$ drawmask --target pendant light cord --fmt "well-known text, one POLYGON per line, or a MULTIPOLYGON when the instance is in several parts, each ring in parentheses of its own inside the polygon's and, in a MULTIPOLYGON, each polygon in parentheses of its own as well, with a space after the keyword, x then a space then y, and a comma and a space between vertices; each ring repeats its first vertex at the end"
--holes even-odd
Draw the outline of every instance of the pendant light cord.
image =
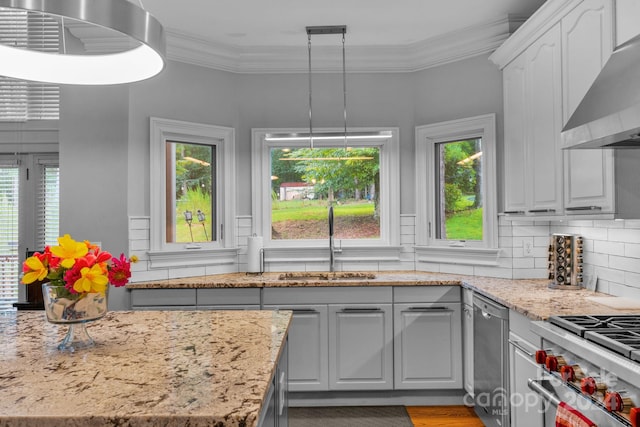
POLYGON ((312 114, 312 82, 311 59, 311 35, 309 32, 308 37, 308 63, 309 97, 309 128, 310 148, 312 149, 314 148, 313 143, 313 137, 312 114))

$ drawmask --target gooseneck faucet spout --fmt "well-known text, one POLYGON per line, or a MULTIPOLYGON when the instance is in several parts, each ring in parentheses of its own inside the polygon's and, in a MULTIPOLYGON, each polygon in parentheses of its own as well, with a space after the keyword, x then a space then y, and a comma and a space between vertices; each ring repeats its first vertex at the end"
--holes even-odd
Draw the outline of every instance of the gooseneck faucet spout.
POLYGON ((335 272, 335 254, 342 253, 342 249, 336 249, 334 243, 334 215, 333 208, 334 207, 330 206, 328 215, 329 229, 329 243, 330 263, 329 261, 330 267, 330 272, 335 272))

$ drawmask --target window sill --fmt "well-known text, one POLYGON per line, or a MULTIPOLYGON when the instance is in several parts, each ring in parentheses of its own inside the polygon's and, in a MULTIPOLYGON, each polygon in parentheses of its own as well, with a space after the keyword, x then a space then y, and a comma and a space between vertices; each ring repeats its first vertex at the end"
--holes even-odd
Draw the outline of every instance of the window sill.
POLYGON ((415 246, 417 262, 441 263, 452 264, 459 264, 485 266, 498 266, 498 261, 500 249, 463 247, 430 246, 415 246))
POLYGON ((164 251, 153 251, 148 252, 150 264, 150 269, 161 269, 187 267, 202 266, 213 266, 233 264, 237 262, 239 248, 224 248, 222 249, 200 249, 186 250, 164 251))

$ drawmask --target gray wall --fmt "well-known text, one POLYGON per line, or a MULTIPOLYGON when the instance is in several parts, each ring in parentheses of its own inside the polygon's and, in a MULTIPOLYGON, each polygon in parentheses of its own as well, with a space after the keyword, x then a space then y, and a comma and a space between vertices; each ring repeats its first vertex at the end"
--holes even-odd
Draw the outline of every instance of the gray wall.
MULTIPOLYGON (((69 232, 76 237, 102 242, 106 249, 116 254, 127 250, 127 216, 149 216, 149 116, 232 127, 236 128, 237 184, 237 215, 251 215, 250 161, 251 129, 261 127, 293 127, 308 128, 308 74, 276 74, 254 75, 236 74, 170 61, 163 73, 155 78, 139 83, 98 88, 63 87, 60 126, 61 198, 62 232, 69 232)), ((400 128, 401 172, 401 214, 415 214, 414 191, 414 126, 488 113, 497 113, 501 130, 502 96, 501 72, 482 56, 414 73, 395 73, 347 74, 348 127, 390 126, 400 128)), ((313 109, 314 127, 343 127, 342 74, 318 74, 313 74, 313 109)), ((112 308, 128 307, 122 291, 112 293, 112 308)))

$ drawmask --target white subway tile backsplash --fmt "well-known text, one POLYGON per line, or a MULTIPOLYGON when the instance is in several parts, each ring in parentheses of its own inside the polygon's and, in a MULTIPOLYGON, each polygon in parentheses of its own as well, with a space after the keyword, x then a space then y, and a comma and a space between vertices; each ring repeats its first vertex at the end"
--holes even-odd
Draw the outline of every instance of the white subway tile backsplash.
POLYGON ((609 236, 608 240, 613 241, 631 243, 640 243, 640 229, 632 229, 626 228, 624 229, 609 229, 609 236))
POLYGON ((602 279, 611 282, 624 283, 625 277, 625 272, 623 271, 610 268, 602 267, 597 267, 594 271, 597 276, 602 279))
POLYGON ((640 243, 625 243, 624 246, 625 250, 624 251, 624 256, 634 258, 640 258, 640 243))
POLYGON ((629 271, 635 273, 640 273, 640 263, 639 259, 616 256, 609 256, 609 267, 615 269, 626 271, 629 271))
POLYGON ((595 240, 594 243, 593 252, 614 255, 624 256, 625 250, 624 243, 618 242, 611 242, 607 241, 595 240))
MULTIPOLYGON (((622 221, 604 220, 538 221, 523 219, 509 221, 499 217, 498 238, 500 253, 497 266, 474 266, 459 264, 419 262, 415 255, 415 215, 403 214, 400 220, 400 260, 386 262, 336 262, 337 271, 370 270, 374 271, 413 270, 518 279, 525 278, 547 278, 549 235, 553 233, 569 233, 583 236, 584 273, 598 276, 598 291, 620 295, 632 295, 640 293, 640 220, 628 220, 622 221), (534 241, 531 256, 524 256, 523 239, 534 241)), ((146 254, 150 247, 150 217, 129 217, 129 255, 135 254, 141 259, 132 269, 132 282, 159 280, 188 275, 215 274, 245 271, 247 266, 246 246, 248 236, 252 235, 252 216, 238 216, 236 220, 237 244, 240 248, 237 263, 212 267, 199 267, 168 270, 149 270, 146 254)), ((288 262, 266 263, 265 271, 328 271, 328 263, 318 261, 308 262, 292 260, 288 262)))

